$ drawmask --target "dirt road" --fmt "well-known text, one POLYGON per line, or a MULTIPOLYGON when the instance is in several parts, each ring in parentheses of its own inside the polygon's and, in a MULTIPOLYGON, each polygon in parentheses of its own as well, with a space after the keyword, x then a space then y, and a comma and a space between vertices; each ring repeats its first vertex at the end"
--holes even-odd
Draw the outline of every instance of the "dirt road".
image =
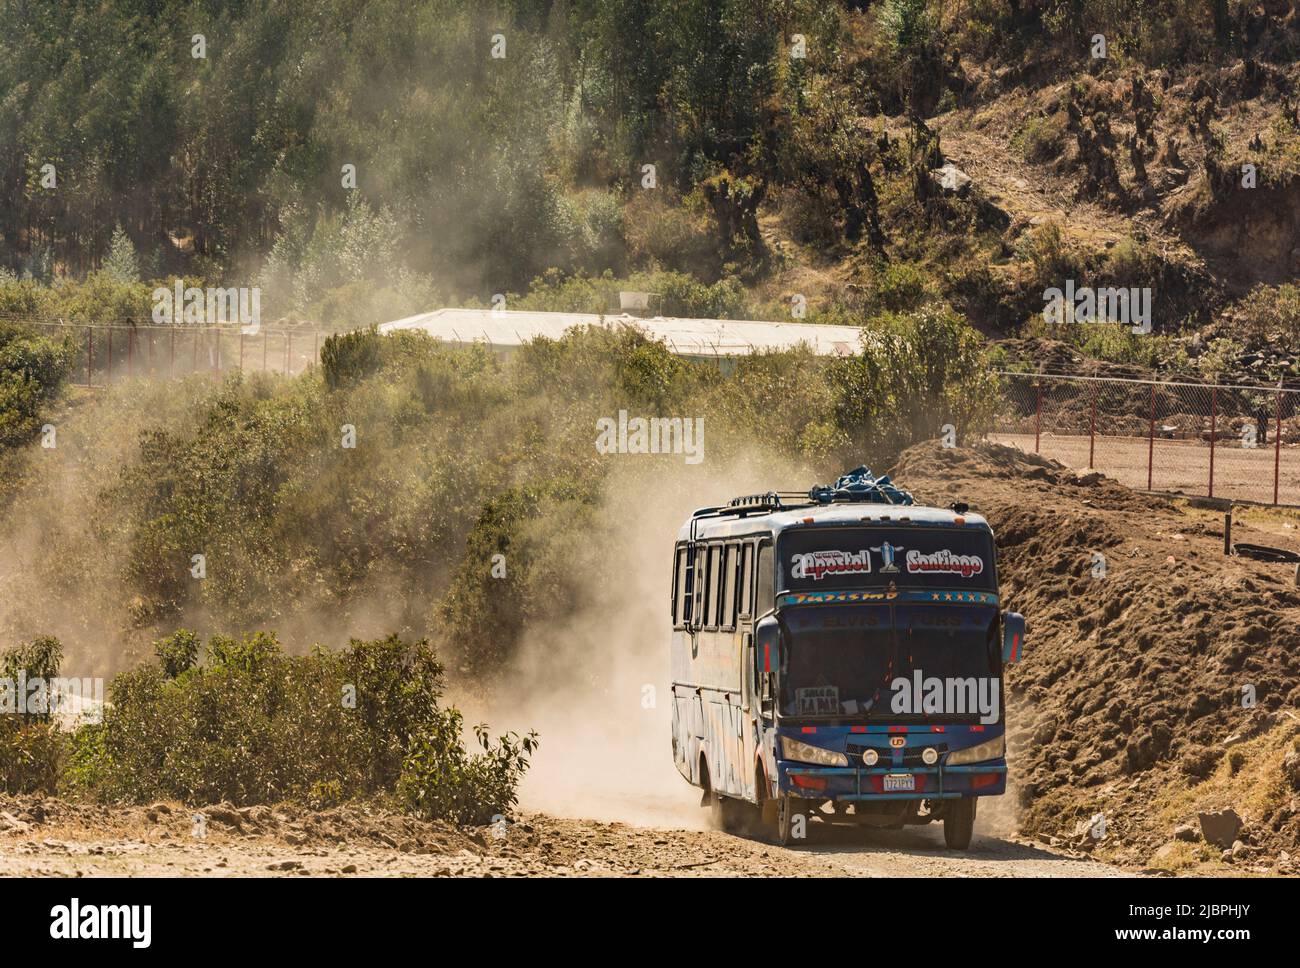
POLYGON ((210 808, 203 839, 196 837, 192 813, 171 807, 51 811, 49 823, 20 820, 11 810, 0 811, 0 824, 11 828, 0 836, 0 876, 656 876, 968 876, 973 877, 1120 876, 1121 870, 1031 843, 978 835, 967 853, 946 850, 938 827, 895 831, 866 831, 810 825, 808 843, 789 849, 709 830, 661 829, 527 813, 505 827, 461 830, 386 813, 347 808, 315 813, 256 807, 253 812, 210 808))

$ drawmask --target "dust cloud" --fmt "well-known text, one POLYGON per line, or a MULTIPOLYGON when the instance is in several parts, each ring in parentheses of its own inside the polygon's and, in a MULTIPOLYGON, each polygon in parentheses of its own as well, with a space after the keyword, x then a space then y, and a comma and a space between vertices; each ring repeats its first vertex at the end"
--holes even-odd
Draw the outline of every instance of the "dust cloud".
MULTIPOLYGON (((487 721, 494 731, 537 729, 541 744, 519 789, 520 807, 556 816, 669 828, 706 829, 710 815, 700 807, 700 792, 678 773, 672 757, 669 609, 673 545, 680 527, 695 509, 751 492, 806 489, 818 480, 816 471, 764 456, 719 469, 656 466, 653 471, 632 466, 638 458, 629 457, 610 476, 592 539, 571 563, 581 603, 566 623, 527 631, 516 661, 489 699, 456 699, 471 721, 487 721)), ((1003 797, 982 800, 977 834, 1005 838, 1018 828, 1014 788, 1003 797)))
POLYGON ((775 489, 805 488, 814 482, 812 471, 762 457, 720 469, 675 465, 628 456, 611 474, 591 542, 573 565, 583 571, 574 576, 585 598, 569 620, 555 627, 531 629, 525 637, 519 658, 482 713, 493 728, 537 729, 542 743, 520 787, 520 807, 556 815, 652 826, 704 829, 708 813, 700 808, 700 793, 678 773, 671 754, 670 597, 673 545, 680 527, 696 508, 723 503, 737 495, 775 489))

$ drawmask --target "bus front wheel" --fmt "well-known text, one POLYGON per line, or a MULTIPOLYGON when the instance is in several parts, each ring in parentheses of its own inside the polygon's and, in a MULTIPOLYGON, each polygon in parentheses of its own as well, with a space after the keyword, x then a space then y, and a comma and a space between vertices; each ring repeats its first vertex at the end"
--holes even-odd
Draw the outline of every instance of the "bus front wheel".
POLYGON ((946 846, 951 849, 962 850, 967 849, 972 839, 977 799, 972 796, 948 801, 943 818, 943 829, 946 846))
MULTIPOLYGON (((789 795, 782 794, 776 800, 776 840, 782 846, 789 846, 795 842, 795 825, 801 804, 789 795)), ((806 818, 802 818, 801 823, 806 823, 806 818)))

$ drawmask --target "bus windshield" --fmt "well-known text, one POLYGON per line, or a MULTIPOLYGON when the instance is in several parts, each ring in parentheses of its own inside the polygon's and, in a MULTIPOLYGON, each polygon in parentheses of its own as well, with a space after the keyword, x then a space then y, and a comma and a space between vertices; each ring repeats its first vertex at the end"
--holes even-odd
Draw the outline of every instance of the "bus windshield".
POLYGON ((997 609, 989 605, 966 606, 893 603, 843 606, 813 605, 788 607, 780 613, 784 633, 780 670, 780 709, 783 716, 798 718, 849 718, 898 722, 957 723, 994 722, 1000 718, 1000 654, 996 648, 997 609))

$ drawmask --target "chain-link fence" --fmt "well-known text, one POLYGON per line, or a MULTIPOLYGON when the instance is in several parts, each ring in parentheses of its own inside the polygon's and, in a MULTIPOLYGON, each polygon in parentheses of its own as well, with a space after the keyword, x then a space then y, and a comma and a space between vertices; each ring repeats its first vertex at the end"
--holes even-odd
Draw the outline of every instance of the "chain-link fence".
POLYGON ((1049 457, 1075 468, 1093 468, 1133 488, 1265 503, 1300 504, 1300 390, 1263 386, 1222 385, 1077 376, 1002 373, 1004 395, 989 438, 1049 457))
POLYGON ((321 345, 328 333, 307 329, 244 328, 239 326, 206 326, 194 325, 160 326, 119 324, 80 325, 52 322, 24 321, 28 325, 54 337, 71 340, 75 360, 71 374, 73 384, 100 387, 121 379, 178 377, 194 373, 218 375, 234 370, 245 372, 269 372, 287 376, 298 374, 318 363, 321 345))

